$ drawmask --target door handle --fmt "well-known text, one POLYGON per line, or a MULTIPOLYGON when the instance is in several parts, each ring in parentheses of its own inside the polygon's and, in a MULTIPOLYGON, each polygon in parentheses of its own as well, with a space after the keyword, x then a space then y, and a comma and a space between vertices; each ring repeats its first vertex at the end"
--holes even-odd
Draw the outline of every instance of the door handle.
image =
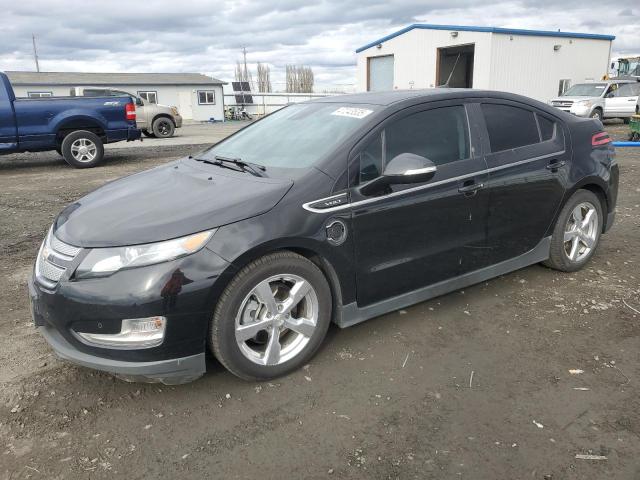
POLYGON ((475 195, 478 190, 484 187, 484 183, 476 183, 472 180, 463 183, 463 185, 458 188, 458 192, 466 195, 467 196, 471 196, 475 195))
POLYGON ((545 168, 552 171, 556 171, 563 166, 567 163, 563 160, 552 160, 545 168))

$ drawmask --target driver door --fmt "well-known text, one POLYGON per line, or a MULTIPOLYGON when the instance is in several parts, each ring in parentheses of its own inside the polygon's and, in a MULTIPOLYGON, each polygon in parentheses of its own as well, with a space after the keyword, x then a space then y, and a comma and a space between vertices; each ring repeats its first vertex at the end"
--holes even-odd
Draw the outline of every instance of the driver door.
POLYGON ((440 102, 427 108, 423 106, 411 108, 391 116, 356 147, 350 161, 350 180, 357 278, 357 303, 361 307, 428 286, 486 266, 488 259, 485 253, 487 218, 489 199, 484 185, 487 179, 485 160, 480 154, 479 140, 470 128, 466 108, 463 103, 440 102), (384 191, 364 196, 359 187, 381 175, 388 161, 402 153, 411 153, 430 159, 438 169, 431 180, 422 184, 392 185, 384 191))

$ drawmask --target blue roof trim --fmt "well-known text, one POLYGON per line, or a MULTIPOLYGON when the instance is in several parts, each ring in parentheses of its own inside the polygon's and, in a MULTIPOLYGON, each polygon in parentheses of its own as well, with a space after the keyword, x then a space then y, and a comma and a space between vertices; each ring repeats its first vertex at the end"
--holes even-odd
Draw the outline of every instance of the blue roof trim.
POLYGON ((413 24, 359 48, 355 51, 358 53, 415 29, 442 30, 479 32, 512 35, 521 35, 534 36, 576 38, 591 39, 612 41, 617 37, 610 35, 566 32, 558 31, 549 31, 535 30, 517 29, 494 27, 469 26, 449 25, 417 24, 413 24))

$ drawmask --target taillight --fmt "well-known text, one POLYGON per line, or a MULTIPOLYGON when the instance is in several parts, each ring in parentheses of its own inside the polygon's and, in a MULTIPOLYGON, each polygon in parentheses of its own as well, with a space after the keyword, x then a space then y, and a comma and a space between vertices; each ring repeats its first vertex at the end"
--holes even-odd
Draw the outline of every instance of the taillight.
POLYGON ((127 120, 131 120, 135 121, 136 120, 136 116, 135 105, 132 103, 127 103, 125 107, 126 117, 127 120))
POLYGON ((592 147, 596 147, 605 145, 611 143, 612 140, 607 132, 599 132, 592 135, 592 147))

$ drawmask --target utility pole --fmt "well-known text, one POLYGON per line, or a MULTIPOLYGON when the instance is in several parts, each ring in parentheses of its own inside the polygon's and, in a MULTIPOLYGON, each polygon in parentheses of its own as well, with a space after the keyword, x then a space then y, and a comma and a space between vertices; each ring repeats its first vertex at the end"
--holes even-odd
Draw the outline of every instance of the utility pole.
POLYGON ((37 72, 40 72, 38 59, 36 43, 35 36, 33 33, 32 35, 33 51, 36 68, 37 72))

